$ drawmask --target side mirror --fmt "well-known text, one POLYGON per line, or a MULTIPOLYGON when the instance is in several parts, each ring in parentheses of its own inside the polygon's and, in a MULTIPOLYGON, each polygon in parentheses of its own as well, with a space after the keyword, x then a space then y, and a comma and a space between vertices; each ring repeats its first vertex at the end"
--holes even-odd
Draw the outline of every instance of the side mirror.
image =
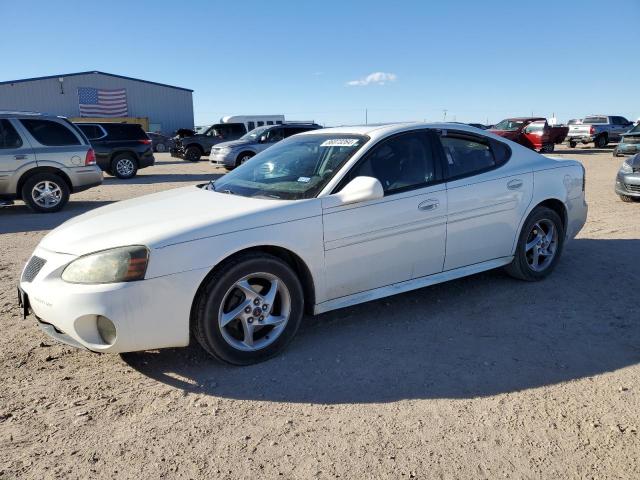
POLYGON ((267 137, 266 135, 262 135, 260 138, 260 142, 263 143, 265 143, 267 141, 267 137))
POLYGON ((382 185, 378 179, 371 177, 363 176, 359 176, 350 181, 341 191, 327 198, 325 206, 332 207, 380 199, 384 197, 384 191, 382 185))

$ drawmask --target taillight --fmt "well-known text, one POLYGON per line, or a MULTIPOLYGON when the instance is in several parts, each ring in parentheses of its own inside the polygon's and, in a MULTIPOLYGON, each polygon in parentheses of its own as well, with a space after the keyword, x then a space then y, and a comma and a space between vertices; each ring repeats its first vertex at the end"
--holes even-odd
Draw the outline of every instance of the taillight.
POLYGON ((590 135, 594 135, 596 132, 595 127, 592 125, 590 128, 590 135))
POLYGON ((96 163, 96 156, 94 151, 91 147, 87 152, 86 154, 85 161, 85 166, 95 165, 96 163))
POLYGON ((140 139, 139 141, 140 143, 148 145, 152 143, 153 142, 149 139, 140 139))

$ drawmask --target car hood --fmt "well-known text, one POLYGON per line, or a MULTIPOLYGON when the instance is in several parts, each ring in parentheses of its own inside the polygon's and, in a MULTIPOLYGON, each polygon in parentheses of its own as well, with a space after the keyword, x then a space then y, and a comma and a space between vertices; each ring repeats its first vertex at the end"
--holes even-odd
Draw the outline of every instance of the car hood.
POLYGON ((231 141, 227 141, 216 144, 216 148, 232 148, 254 144, 255 142, 251 140, 235 140, 231 141))
POLYGON ((76 255, 81 255, 115 247, 130 245, 145 245, 151 248, 160 248, 170 245, 247 229, 290 221, 314 215, 314 207, 308 204, 315 201, 315 207, 320 215, 320 207, 317 199, 293 201, 251 198, 215 192, 192 186, 157 193, 119 202, 99 208, 78 216, 64 223, 45 236, 40 246, 51 251, 76 255))

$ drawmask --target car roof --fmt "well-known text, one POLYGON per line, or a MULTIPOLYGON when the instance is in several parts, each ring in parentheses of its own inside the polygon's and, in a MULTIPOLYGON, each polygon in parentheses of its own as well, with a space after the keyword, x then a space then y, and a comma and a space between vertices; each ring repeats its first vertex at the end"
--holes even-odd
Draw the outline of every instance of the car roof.
POLYGON ((404 131, 423 128, 449 130, 467 131, 471 133, 481 133, 485 136, 488 136, 485 130, 484 130, 464 124, 452 123, 446 123, 405 122, 401 123, 377 124, 333 127, 314 130, 304 133, 304 135, 337 134, 341 135, 345 134, 360 135, 365 135, 373 139, 386 137, 395 133, 400 133, 404 131))
POLYGON ((57 115, 44 113, 40 112, 24 111, 20 111, 0 110, 0 118, 6 118, 29 117, 52 118, 64 119, 65 117, 57 115))

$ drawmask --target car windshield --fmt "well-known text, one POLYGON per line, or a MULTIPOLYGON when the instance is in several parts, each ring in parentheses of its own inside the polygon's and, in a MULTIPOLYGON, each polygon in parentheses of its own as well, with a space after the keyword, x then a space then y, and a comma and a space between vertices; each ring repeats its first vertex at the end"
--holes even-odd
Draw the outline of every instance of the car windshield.
POLYGON ((262 152, 228 174, 209 184, 208 189, 248 197, 256 197, 291 200, 313 198, 319 193, 345 162, 369 140, 365 135, 328 134, 298 135, 282 141, 262 152))
POLYGON ((194 131, 195 131, 196 134, 201 134, 205 132, 210 126, 210 125, 206 126, 196 126, 194 131))
POLYGON ((268 129, 273 127, 271 126, 262 126, 264 127, 259 127, 252 130, 241 137, 240 140, 256 140, 260 138, 260 136, 268 129))
POLYGON ((498 123, 494 128, 496 130, 511 131, 515 131, 519 129, 524 123, 524 121, 507 119, 498 123))
POLYGON ((634 126, 628 133, 640 133, 640 122, 634 126))
POLYGON ((608 121, 607 117, 587 117, 583 120, 582 124, 604 124, 608 123, 608 121))

